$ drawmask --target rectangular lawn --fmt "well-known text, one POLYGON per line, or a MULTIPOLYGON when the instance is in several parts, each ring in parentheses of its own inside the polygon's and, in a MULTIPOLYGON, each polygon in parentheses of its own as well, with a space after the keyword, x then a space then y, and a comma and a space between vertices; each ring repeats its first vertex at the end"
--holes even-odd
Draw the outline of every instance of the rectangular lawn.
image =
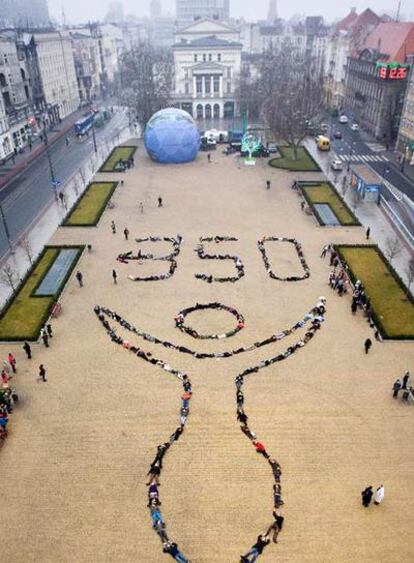
POLYGON ((51 246, 45 248, 16 293, 5 307, 0 316, 0 341, 37 340, 40 330, 50 315, 52 309, 65 285, 85 246, 67 246, 63 247, 51 246), (61 249, 73 248, 78 251, 66 275, 53 295, 39 296, 34 296, 36 290, 47 273, 52 266, 61 249))
POLYGON ((62 226, 96 226, 101 216, 105 209, 108 202, 117 186, 117 182, 92 182, 87 188, 79 200, 74 206, 64 221, 62 226))
POLYGON ((116 164, 121 160, 127 161, 135 154, 137 147, 135 146, 121 146, 113 149, 108 157, 99 170, 99 172, 116 172, 116 164))
POLYGON ((299 183, 305 198, 316 216, 320 224, 324 224, 322 219, 319 215, 317 210, 314 206, 314 204, 327 204, 331 209, 337 218, 340 224, 346 226, 360 226, 359 222, 351 211, 335 190, 332 185, 327 182, 322 182, 319 184, 308 184, 304 182, 299 183))
POLYGON ((414 301, 406 296, 407 292, 402 282, 390 267, 378 247, 374 246, 354 246, 340 245, 336 247, 340 256, 348 265, 353 281, 357 279, 361 280, 371 301, 374 312, 374 319, 384 338, 395 339, 414 339, 414 301))
POLYGON ((296 160, 293 148, 285 146, 279 146, 278 150, 281 155, 281 158, 273 158, 269 161, 269 165, 278 168, 294 171, 320 171, 320 168, 305 147, 298 147, 297 152, 297 158, 296 160))

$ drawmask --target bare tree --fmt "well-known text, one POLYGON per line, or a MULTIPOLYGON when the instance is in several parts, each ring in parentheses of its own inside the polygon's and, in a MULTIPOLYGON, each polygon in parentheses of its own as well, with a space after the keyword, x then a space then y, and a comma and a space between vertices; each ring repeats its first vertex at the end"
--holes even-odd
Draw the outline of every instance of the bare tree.
POLYGON ((407 296, 409 295, 411 286, 414 281, 414 258, 410 258, 410 259, 407 264, 405 269, 405 273, 407 278, 407 296))
POLYGON ((141 43, 122 55, 120 63, 120 102, 127 107, 129 111, 130 122, 137 121, 143 128, 156 111, 168 106, 172 87, 173 73, 173 63, 170 51, 160 49, 146 43, 141 43))
POLYGON ((7 286, 12 289, 13 295, 16 291, 18 280, 19 280, 17 272, 14 267, 7 263, 1 270, 0 275, 0 279, 1 283, 7 286))
POLYGON ((393 259, 397 257, 402 251, 402 246, 400 241, 398 237, 397 236, 393 237, 394 238, 389 237, 386 239, 385 248, 385 253, 391 264, 392 264, 393 259))
POLYGON ((18 245, 24 252, 29 261, 31 266, 35 263, 34 262, 33 257, 34 259, 33 249, 30 241, 28 237, 24 235, 20 239, 18 243, 18 245))
POLYGON ((273 71, 264 81, 262 94, 266 96, 262 109, 263 118, 275 137, 284 142, 293 149, 295 160, 297 157, 298 148, 308 134, 309 123, 317 116, 323 107, 323 82, 321 74, 317 71, 311 58, 296 56, 294 51, 289 51, 278 52, 272 61, 273 71))
POLYGON ((82 182, 83 186, 87 185, 86 184, 86 172, 83 164, 79 168, 79 172, 82 182))

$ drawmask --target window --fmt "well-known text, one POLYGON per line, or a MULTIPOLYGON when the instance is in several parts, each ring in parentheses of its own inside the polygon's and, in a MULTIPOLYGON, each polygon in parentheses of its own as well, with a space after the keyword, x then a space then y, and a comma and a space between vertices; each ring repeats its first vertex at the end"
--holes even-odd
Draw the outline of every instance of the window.
POLYGON ((231 67, 228 67, 227 70, 227 77, 230 78, 231 78, 231 67))
POLYGON ((218 62, 221 62, 221 53, 219 53, 218 52, 217 57, 218 62))
POLYGON ((231 93, 231 82, 227 82, 227 93, 231 93))
POLYGON ((205 78, 205 92, 208 94, 212 93, 211 92, 211 80, 210 76, 207 75, 205 78))
POLYGON ((209 53, 208 58, 208 59, 211 63, 212 59, 212 55, 213 54, 209 53))
POLYGON ((206 55, 204 52, 203 57, 203 62, 206 62, 206 55))
POLYGON ((196 90, 197 94, 201 94, 202 92, 202 78, 201 76, 197 76, 196 79, 196 90))
POLYGON ((198 55, 196 54, 194 54, 194 62, 198 62, 198 55))
POLYGON ((213 81, 213 85, 214 93, 219 93, 220 87, 220 77, 218 76, 214 76, 213 81))
POLYGON ((187 81, 185 84, 185 94, 189 94, 189 84, 187 81))

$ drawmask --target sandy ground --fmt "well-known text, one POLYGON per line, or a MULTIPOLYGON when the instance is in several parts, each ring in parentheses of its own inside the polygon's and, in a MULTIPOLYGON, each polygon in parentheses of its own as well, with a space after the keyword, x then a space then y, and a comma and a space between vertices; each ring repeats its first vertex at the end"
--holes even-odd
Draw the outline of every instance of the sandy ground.
MULTIPOLYGON (((95 303, 112 308, 131 322, 159 337, 202 351, 227 350, 250 344, 294 324, 315 304, 321 294, 328 298, 326 323, 311 342, 290 359, 259 372, 245 384, 246 408, 252 427, 282 466, 285 526, 278 545, 269 545, 259 561, 287 563, 414 562, 412 535, 414 524, 414 409, 392 399, 392 382, 414 363, 414 343, 405 342, 374 343, 371 354, 364 356, 363 340, 372 334, 362 317, 351 317, 349 297, 340 298, 327 288, 329 265, 319 257, 322 246, 329 242, 364 243, 363 228, 322 228, 300 210, 298 196, 289 189, 293 174, 272 169, 259 160, 256 167, 238 167, 236 159, 215 152, 209 165, 205 154, 186 166, 154 165, 139 148, 135 169, 121 176, 126 182, 114 195, 115 209, 106 211, 97 229, 59 228, 51 243, 91 242, 94 251, 83 256, 80 265, 86 284, 82 290, 72 277, 63 296, 63 315, 53 323, 55 335, 49 350, 37 345, 30 363, 18 346, 2 345, 3 357, 10 349, 17 354, 19 371, 14 381, 22 400, 12 416, 10 437, 0 453, 2 524, 2 560, 12 562, 122 562, 157 563, 166 559, 146 508, 146 474, 157 445, 167 439, 177 424, 181 387, 174 378, 111 343, 92 311, 95 303), (237 308, 246 318, 246 327, 231 339, 217 342, 195 340, 175 329, 173 319, 182 308, 215 300, 237 308), (126 276, 165 270, 165 262, 154 265, 121 265, 114 260, 118 253, 137 248, 121 234, 127 225, 132 238, 150 235, 184 235, 176 273, 168 282, 133 283, 126 276), (312 277, 294 284, 269 279, 256 243, 263 235, 294 236, 302 243, 312 277), (223 274, 234 270, 226 264, 201 261, 193 250, 200 236, 236 235, 240 241, 219 246, 241 256, 247 275, 235 284, 207 284, 194 278, 196 272, 223 274), (359 500, 362 487, 385 483, 386 495, 382 506, 363 509, 359 500), (36 370, 41 362, 47 367, 48 383, 39 383, 36 370), (117 287, 110 276, 114 266, 120 274, 117 287), (163 196, 165 207, 157 209, 157 195, 163 196), (110 231, 112 218, 119 229, 115 236, 110 231), (272 190, 265 190, 265 179, 272 179, 272 190), (144 201, 145 214, 139 214, 138 202, 144 201)), ((162 509, 169 533, 193 563, 236 562, 271 521, 273 481, 267 463, 256 453, 236 424, 234 377, 242 370, 285 349, 287 341, 224 360, 200 360, 136 339, 142 347, 190 375, 194 391, 187 431, 166 455, 161 488, 162 509)), ((190 314, 186 322, 202 332, 229 330, 235 320, 229 314, 190 314)), ((297 259, 291 248, 268 248, 277 272, 298 271, 297 259)), ((163 252, 165 244, 151 246, 154 253, 163 252)), ((301 178, 320 176, 300 174, 301 178)))

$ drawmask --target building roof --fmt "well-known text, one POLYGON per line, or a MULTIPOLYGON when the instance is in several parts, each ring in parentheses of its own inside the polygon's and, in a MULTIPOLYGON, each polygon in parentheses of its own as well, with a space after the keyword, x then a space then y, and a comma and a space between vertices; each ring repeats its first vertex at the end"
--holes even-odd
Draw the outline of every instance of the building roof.
POLYGON ((363 30, 370 26, 376 26, 381 22, 381 18, 374 12, 369 8, 365 9, 356 19, 349 24, 348 29, 352 34, 359 34, 363 30))
POLYGON ((211 36, 202 37, 189 41, 182 39, 181 42, 174 44, 173 47, 227 47, 231 46, 236 47, 242 47, 242 44, 238 42, 225 40, 219 38, 215 35, 209 35, 211 36))
POLYGON ((236 31, 234 28, 220 20, 213 19, 209 18, 200 18, 178 29, 176 33, 181 33, 189 31, 192 31, 192 28, 197 27, 201 24, 205 22, 213 23, 217 26, 221 27, 223 31, 236 31))
POLYGON ((382 54, 381 59, 385 61, 406 62, 406 56, 414 53, 414 23, 385 22, 378 25, 370 34, 365 41, 363 48, 376 50, 382 54))
POLYGON ((335 31, 345 30, 349 29, 349 27, 358 17, 355 8, 352 8, 348 15, 346 16, 335 25, 335 31))

